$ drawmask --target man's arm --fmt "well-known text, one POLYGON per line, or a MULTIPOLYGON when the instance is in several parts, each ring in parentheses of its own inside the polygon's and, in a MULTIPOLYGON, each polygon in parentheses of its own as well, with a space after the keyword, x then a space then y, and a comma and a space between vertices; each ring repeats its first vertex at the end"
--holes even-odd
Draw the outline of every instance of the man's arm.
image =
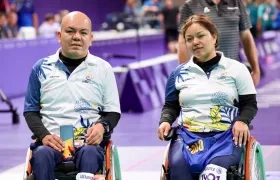
POLYGON ((176 77, 177 72, 181 70, 179 69, 174 69, 171 74, 168 78, 166 85, 165 92, 165 101, 164 105, 162 109, 161 116, 160 120, 159 125, 164 122, 168 122, 171 125, 175 122, 180 113, 181 109, 178 98, 179 96, 179 91, 177 90, 175 85, 176 77))
POLYGON ((240 37, 241 37, 241 41, 243 45, 244 50, 249 63, 250 63, 252 70, 254 83, 256 86, 259 82, 260 75, 260 71, 258 59, 257 51, 256 47, 255 42, 251 33, 249 29, 246 30, 241 32, 240 37))
POLYGON ((239 70, 235 78, 235 82, 237 90, 239 97, 239 107, 240 113, 235 119, 235 120, 242 121, 248 125, 249 125, 255 116, 258 110, 256 98, 256 88, 255 88, 250 74, 248 70, 245 65, 241 64, 240 63, 240 67, 238 67, 239 70))
POLYGON ((24 112, 24 116, 26 120, 28 126, 34 135, 41 141, 45 136, 50 135, 50 132, 46 129, 41 120, 40 116, 40 112, 24 112))
POLYGON ((105 133, 107 133, 112 132, 112 131, 117 125, 121 116, 121 114, 116 112, 103 112, 102 114, 102 118, 96 123, 100 123, 104 125, 105 127, 105 133))
MULTIPOLYGON (((178 44, 178 56, 179 64, 181 64, 187 62, 190 58, 191 55, 186 46, 186 41, 185 43, 184 36, 180 33, 179 32, 178 44)), ((188 4, 188 2, 186 2, 183 6, 180 12, 179 18, 180 16, 180 21, 178 29, 178 31, 181 32, 181 29, 185 22, 189 17, 193 15, 193 13, 188 4)))
POLYGON ((41 85, 36 72, 34 68, 33 68, 31 73, 29 79, 24 105, 24 115, 27 124, 32 133, 41 140, 47 135, 51 134, 50 133, 43 124, 43 123, 40 117, 40 89, 41 85))
POLYGON ((249 63, 250 63, 252 70, 252 76, 255 86, 258 85, 258 84, 260 80, 260 71, 256 47, 255 42, 251 33, 249 29, 252 27, 249 16, 244 5, 241 1, 237 1, 239 2, 240 14, 240 20, 239 27, 241 43, 242 43, 244 48, 245 54, 249 63))
POLYGON ((178 54, 177 52, 178 56, 179 64, 182 64, 188 61, 189 60, 191 55, 186 46, 186 43, 182 34, 180 32, 178 40, 178 54))

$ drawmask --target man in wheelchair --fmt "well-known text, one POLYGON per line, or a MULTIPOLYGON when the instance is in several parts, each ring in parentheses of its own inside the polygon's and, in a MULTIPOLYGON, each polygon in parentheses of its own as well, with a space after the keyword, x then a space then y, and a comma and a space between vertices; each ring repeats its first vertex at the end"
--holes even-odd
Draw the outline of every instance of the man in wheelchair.
POLYGON ((120 106, 118 92, 113 70, 111 66, 104 60, 89 53, 88 49, 92 42, 93 38, 91 31, 92 26, 91 21, 83 12, 71 12, 64 17, 61 24, 61 31, 57 33, 61 47, 55 54, 39 60, 32 68, 29 80, 24 107, 24 116, 29 128, 36 137, 37 141, 31 145, 32 155, 30 162, 32 169, 32 173, 35 179, 44 180, 52 180, 56 179, 54 170, 60 164, 70 159, 63 158, 63 152, 68 151, 74 154, 69 154, 76 166, 78 172, 85 174, 79 177, 88 177, 88 173, 93 175, 99 171, 103 166, 105 150, 104 148, 108 141, 104 140, 104 135, 110 135, 112 131, 116 126, 120 118, 120 106), (60 126, 69 126, 73 128, 75 142, 80 142, 79 147, 69 150, 65 143, 61 138, 60 126))
POLYGON ((184 36, 187 47, 193 55, 189 62, 178 66, 171 74, 167 82, 166 91, 165 103, 162 110, 160 123, 158 130, 158 136, 162 141, 167 136, 173 124, 179 115, 178 121, 179 125, 176 129, 175 134, 170 143, 168 159, 170 174, 170 180, 212 179, 226 180, 229 167, 239 164, 242 154, 242 147, 250 139, 249 125, 257 112, 256 91, 250 74, 245 65, 235 60, 225 57, 222 52, 215 51, 218 45, 218 33, 217 29, 209 17, 202 15, 192 15, 185 23, 182 28, 181 32, 184 36))

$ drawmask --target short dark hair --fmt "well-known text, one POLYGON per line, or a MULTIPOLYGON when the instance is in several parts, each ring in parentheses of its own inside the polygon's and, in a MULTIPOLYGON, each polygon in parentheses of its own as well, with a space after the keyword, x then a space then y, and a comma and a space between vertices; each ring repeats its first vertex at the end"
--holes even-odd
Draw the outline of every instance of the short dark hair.
POLYGON ((54 14, 50 13, 47 13, 45 16, 44 20, 46 21, 53 20, 54 20, 54 14))

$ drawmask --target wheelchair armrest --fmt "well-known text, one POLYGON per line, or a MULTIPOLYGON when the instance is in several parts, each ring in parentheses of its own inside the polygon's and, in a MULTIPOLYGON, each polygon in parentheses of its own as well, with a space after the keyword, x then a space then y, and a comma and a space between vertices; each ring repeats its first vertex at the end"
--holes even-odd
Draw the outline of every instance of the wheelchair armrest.
POLYGON ((164 140, 167 141, 171 140, 175 135, 176 133, 176 128, 172 127, 171 128, 167 136, 164 136, 164 140))

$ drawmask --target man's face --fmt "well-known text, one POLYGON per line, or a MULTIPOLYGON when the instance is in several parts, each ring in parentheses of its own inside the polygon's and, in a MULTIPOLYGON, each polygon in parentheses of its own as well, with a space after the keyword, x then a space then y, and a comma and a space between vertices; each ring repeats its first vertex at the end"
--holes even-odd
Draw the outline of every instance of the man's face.
POLYGON ((264 1, 268 4, 271 4, 271 0, 266 0, 264 1))
POLYGON ((166 6, 170 6, 173 5, 173 1, 171 0, 166 0, 165 2, 166 6))
POLYGON ((89 19, 79 16, 75 15, 77 16, 71 16, 65 20, 62 24, 61 28, 61 32, 58 32, 58 39, 61 45, 62 53, 65 56, 72 59, 77 59, 85 57, 87 55, 90 44, 91 45, 93 38, 93 36, 91 32, 91 23, 89 19))
POLYGON ((153 4, 155 4, 159 2, 158 0, 152 0, 153 4))
POLYGON ((13 26, 15 26, 17 24, 18 18, 16 13, 11 13, 10 15, 9 13, 8 19, 8 23, 13 26))

